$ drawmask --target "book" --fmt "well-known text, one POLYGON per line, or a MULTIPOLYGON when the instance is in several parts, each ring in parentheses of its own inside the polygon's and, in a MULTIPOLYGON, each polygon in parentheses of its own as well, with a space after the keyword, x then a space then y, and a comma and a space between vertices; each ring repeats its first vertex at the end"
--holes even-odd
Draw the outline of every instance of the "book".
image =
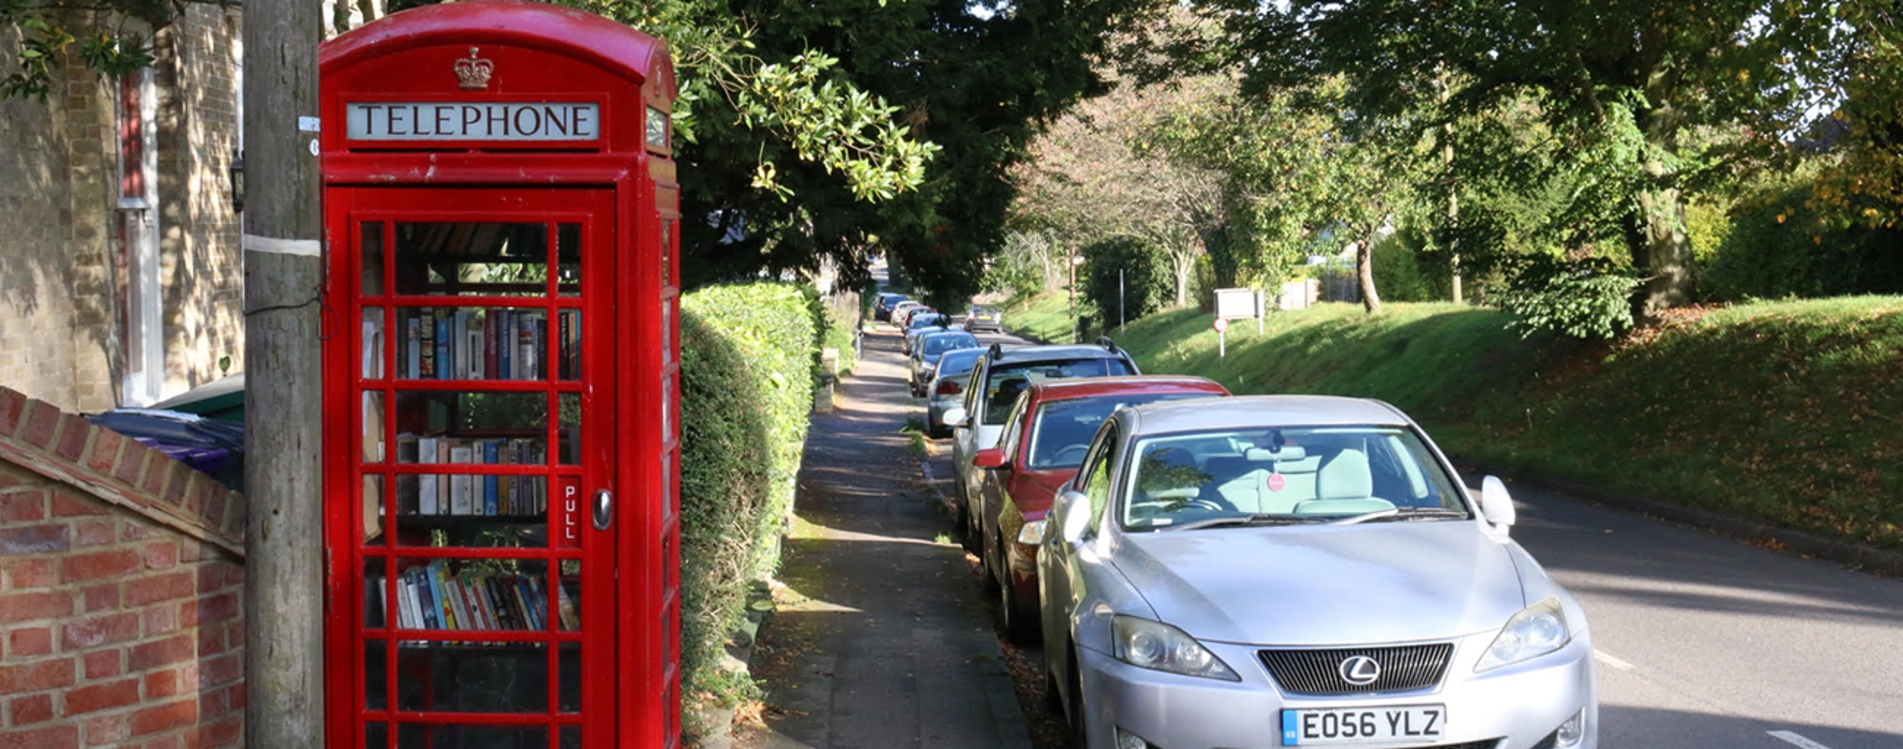
POLYGON ((421 628, 421 621, 417 595, 413 581, 406 575, 398 575, 398 588, 399 624, 400 628, 416 629, 421 628))
POLYGON ((560 310, 558 314, 558 339, 560 343, 561 356, 558 366, 558 378, 565 381, 576 379, 576 368, 571 360, 572 356, 571 338, 574 334, 574 322, 578 310, 560 310))
POLYGON ((442 583, 451 607, 456 629, 477 629, 470 613, 466 607, 461 587, 458 579, 452 576, 444 579, 442 583))
POLYGON ((421 375, 421 319, 412 314, 405 319, 405 349, 403 353, 406 357, 404 374, 411 379, 418 379, 421 375))
MULTIPOLYGON (((481 514, 489 516, 494 516, 498 514, 499 489, 499 477, 495 475, 486 475, 482 477, 483 491, 483 510, 481 514)), ((487 464, 496 464, 500 462, 500 452, 502 440, 487 440, 482 443, 483 455, 483 462, 487 464)))
POLYGON ((442 623, 435 604, 436 600, 433 594, 433 586, 422 568, 414 568, 408 572, 413 576, 422 617, 422 622, 425 629, 442 629, 442 623))
POLYGON ((476 628, 483 630, 492 630, 497 629, 477 594, 475 589, 478 579, 473 576, 465 579, 458 585, 464 597, 465 606, 470 612, 476 628))
POLYGON ((481 379, 485 378, 484 361, 484 338, 481 324, 476 318, 477 313, 473 311, 465 311, 459 314, 465 319, 463 343, 465 349, 463 379, 481 379))
MULTIPOLYGON (((450 479, 450 515, 468 515, 475 514, 475 477, 469 474, 453 474, 450 479)), ((474 447, 459 444, 451 449, 451 463, 468 464, 475 463, 474 447)))
POLYGON ((418 310, 418 314, 423 322, 421 333, 422 338, 420 348, 421 353, 419 378, 424 379, 440 378, 440 363, 435 345, 438 336, 434 326, 429 324, 433 317, 432 308, 425 307, 418 310))
MULTIPOLYGON (((418 489, 419 499, 417 513, 429 515, 442 514, 438 502, 438 486, 439 476, 435 474, 423 474, 418 477, 418 489)), ((423 437, 418 440, 418 462, 424 464, 439 463, 439 439, 434 437, 423 437)))
POLYGON ((562 629, 566 631, 575 631, 580 629, 579 613, 574 600, 569 596, 566 584, 558 584, 555 591, 557 598, 557 609, 562 629))
POLYGON ((485 315, 484 327, 484 370, 490 374, 492 379, 507 379, 506 371, 501 368, 497 349, 498 329, 507 313, 503 310, 492 310, 485 315))
POLYGON ((381 325, 380 320, 367 320, 362 323, 361 354, 362 376, 367 379, 376 379, 382 377, 382 340, 381 325))
POLYGON ((434 331, 434 353, 439 363, 435 377, 439 379, 448 379, 452 375, 447 371, 453 355, 454 339, 451 334, 449 311, 444 309, 435 309, 430 322, 425 325, 434 331))

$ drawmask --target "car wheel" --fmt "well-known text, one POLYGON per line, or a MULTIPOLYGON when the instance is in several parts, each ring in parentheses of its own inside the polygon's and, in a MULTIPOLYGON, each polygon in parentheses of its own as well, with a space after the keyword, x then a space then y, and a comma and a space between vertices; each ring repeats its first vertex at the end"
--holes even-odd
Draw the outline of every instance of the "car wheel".
POLYGON ((988 595, 996 595, 998 591, 1000 575, 1000 569, 993 552, 981 548, 980 552, 981 562, 983 591, 988 595))
POLYGON ((1000 563, 1005 579, 999 586, 1000 592, 1000 604, 1006 638, 1011 643, 1022 646, 1034 645, 1038 637, 1035 614, 1027 609, 1018 599, 1015 589, 1009 578, 1008 558, 1000 563))
POLYGON ((1071 709, 1064 714, 1068 730, 1068 743, 1072 749, 1090 749, 1086 718, 1084 714, 1084 703, 1075 652, 1073 647, 1072 666, 1070 676, 1070 695, 1071 709))
POLYGON ((956 523, 962 546, 967 552, 975 552, 978 548, 975 535, 970 532, 968 503, 959 502, 956 513, 956 523))

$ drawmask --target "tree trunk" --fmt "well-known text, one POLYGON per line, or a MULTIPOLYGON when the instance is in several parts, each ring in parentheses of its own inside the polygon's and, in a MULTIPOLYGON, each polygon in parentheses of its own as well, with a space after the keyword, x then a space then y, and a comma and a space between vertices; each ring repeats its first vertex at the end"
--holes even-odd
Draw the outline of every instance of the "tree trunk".
POLYGON ((1365 238, 1358 243, 1357 252, 1357 273, 1364 306, 1367 312, 1372 314, 1379 311, 1381 304, 1376 287, 1372 267, 1373 231, 1364 233, 1365 238))
POLYGON ((1685 208, 1681 192, 1676 187, 1664 187, 1642 192, 1638 200, 1636 224, 1640 231, 1633 239, 1641 244, 1633 248, 1634 262, 1646 267, 1651 278, 1644 287, 1640 312, 1645 319, 1654 319, 1663 310, 1690 303, 1695 286, 1695 263, 1690 241, 1685 229, 1685 208))
POLYGON ((1173 270, 1175 278, 1175 308, 1181 308, 1186 306, 1187 294, 1187 288, 1190 274, 1193 269, 1193 259, 1187 263, 1175 263, 1173 270))

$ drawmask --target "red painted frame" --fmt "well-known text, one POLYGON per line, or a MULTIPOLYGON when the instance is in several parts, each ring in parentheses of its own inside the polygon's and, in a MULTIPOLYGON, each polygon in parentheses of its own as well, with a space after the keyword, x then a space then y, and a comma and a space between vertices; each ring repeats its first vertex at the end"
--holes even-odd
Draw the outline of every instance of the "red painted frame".
MULTIPOLYGON (((325 43, 319 56, 327 237, 324 349, 327 747, 359 748, 366 721, 391 713, 364 709, 362 643, 368 638, 581 642, 595 668, 584 667, 580 715, 551 715, 402 713, 403 721, 584 726, 584 747, 673 747, 679 745, 679 332, 678 186, 669 148, 644 142, 648 111, 671 112, 675 82, 666 44, 617 23, 565 8, 504 0, 474 0, 400 12, 325 43), (615 520, 606 532, 584 524, 583 549, 475 550, 362 546, 361 475, 385 473, 384 497, 392 497, 397 473, 469 473, 473 469, 394 463, 398 390, 549 392, 581 394, 584 456, 578 469, 549 466, 483 467, 483 474, 550 474, 550 528, 558 521, 555 475, 576 475, 584 498, 603 487, 616 493, 615 520), (582 558, 582 632, 404 630, 404 637, 363 627, 363 564, 375 558, 547 558, 552 584, 559 559, 582 558), (384 379, 359 377, 360 324, 365 306, 385 306, 385 330, 395 330, 395 310, 402 305, 580 308, 584 319, 580 382, 397 380, 394 335, 385 335, 384 379), (557 223, 584 222, 581 297, 395 297, 393 221, 474 219, 542 222, 557 223), (352 101, 592 101, 600 103, 602 139, 584 142, 354 142, 346 139, 345 108, 352 101), (358 221, 383 221, 386 297, 360 295, 358 221), (385 391, 385 465, 361 461, 360 391, 385 391), (495 70, 485 90, 460 90, 452 65, 475 46, 495 70)), ((383 544, 394 544, 387 514, 383 544)))

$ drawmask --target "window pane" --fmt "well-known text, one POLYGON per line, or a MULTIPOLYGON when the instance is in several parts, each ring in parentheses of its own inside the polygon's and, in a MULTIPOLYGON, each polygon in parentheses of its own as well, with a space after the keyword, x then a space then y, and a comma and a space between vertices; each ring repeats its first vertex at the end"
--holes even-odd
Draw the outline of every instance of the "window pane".
POLYGON ((398 728, 398 748, 403 749, 548 749, 548 729, 544 726, 492 726, 403 723, 398 728))
MULTIPOLYGON (((547 380, 552 368, 548 365, 550 332, 545 309, 450 307, 405 307, 397 309, 396 352, 399 379, 446 380, 507 380, 514 381, 547 380)), ((579 342, 562 344, 562 355, 577 356, 579 342)), ((578 319, 571 326, 579 333, 578 319)))
POLYGON ((564 393, 558 396, 561 422, 558 436, 560 443, 559 457, 560 465, 569 466, 579 465, 582 434, 580 427, 581 413, 581 396, 575 393, 564 393))
POLYGON ((497 463, 505 462, 538 464, 545 461, 547 396, 543 393, 491 392, 399 391, 397 395, 398 461, 405 463, 497 463), (497 452, 498 458, 488 458, 489 452, 497 452))
POLYGON ((387 703, 387 644, 380 640, 371 640, 364 643, 365 708, 369 710, 385 710, 387 703))
POLYGON ((370 307, 363 310, 360 344, 360 375, 367 379, 379 379, 383 377, 383 363, 385 348, 384 330, 385 309, 381 307, 370 307))
POLYGON ((382 222, 363 222, 360 227, 361 232, 360 236, 362 280, 361 296, 369 297, 381 296, 384 292, 384 263, 383 242, 384 226, 382 222))
POLYGON ((381 463, 384 459, 384 434, 385 422, 384 399, 382 391, 367 391, 362 393, 362 458, 364 463, 381 463))
POLYGON ((581 225, 576 223, 562 223, 557 226, 558 260, 558 293, 562 296, 579 296, 581 287, 581 258, 580 249, 581 225))
MULTIPOLYGON (((399 628, 468 631, 549 631, 561 622, 551 618, 565 600, 568 608, 578 610, 577 603, 566 590, 556 590, 554 600, 550 599, 545 561, 529 559, 436 559, 402 558, 398 564, 399 628)), ((406 643, 417 649, 474 649, 503 647, 499 643, 453 642, 406 643)))
POLYGON ((542 296, 546 294, 547 264, 547 236, 545 223, 402 222, 395 224, 396 291, 402 295, 491 296, 542 296))

